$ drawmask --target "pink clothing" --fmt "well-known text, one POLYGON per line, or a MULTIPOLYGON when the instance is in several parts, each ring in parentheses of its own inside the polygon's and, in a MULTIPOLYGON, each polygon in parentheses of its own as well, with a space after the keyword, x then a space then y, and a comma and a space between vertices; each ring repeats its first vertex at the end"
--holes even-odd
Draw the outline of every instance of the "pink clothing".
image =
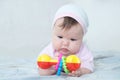
MULTIPOLYGON (((79 52, 76 54, 75 55, 79 57, 81 61, 81 68, 86 68, 92 71, 93 72, 94 65, 93 62, 93 56, 86 46, 83 44, 82 45, 79 52)), ((40 55, 43 54, 47 54, 52 57, 54 57, 54 55, 55 49, 54 51, 53 47, 51 42, 48 46, 43 49, 40 53, 40 55)))

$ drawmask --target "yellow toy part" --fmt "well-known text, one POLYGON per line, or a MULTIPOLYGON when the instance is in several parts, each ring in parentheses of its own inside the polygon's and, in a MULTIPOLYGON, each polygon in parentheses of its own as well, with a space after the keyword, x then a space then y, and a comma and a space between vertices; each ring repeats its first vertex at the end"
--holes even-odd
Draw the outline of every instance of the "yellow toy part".
POLYGON ((37 60, 37 63, 40 68, 47 69, 51 67, 53 65, 57 64, 58 61, 51 58, 50 56, 46 54, 43 54, 39 56, 37 60))
POLYGON ((66 58, 66 63, 80 63, 80 59, 76 56, 75 55, 71 55, 66 58))

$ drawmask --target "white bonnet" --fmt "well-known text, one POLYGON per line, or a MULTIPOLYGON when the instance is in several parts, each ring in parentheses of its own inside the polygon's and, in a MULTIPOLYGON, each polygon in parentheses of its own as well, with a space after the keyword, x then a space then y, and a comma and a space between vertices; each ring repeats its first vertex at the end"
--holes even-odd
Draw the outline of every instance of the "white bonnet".
POLYGON ((87 31, 87 27, 89 26, 88 18, 85 12, 80 6, 72 4, 68 4, 66 5, 65 5, 58 9, 58 10, 55 15, 53 22, 53 26, 54 25, 57 19, 63 17, 68 16, 73 18, 77 21, 79 22, 83 29, 84 35, 87 31))

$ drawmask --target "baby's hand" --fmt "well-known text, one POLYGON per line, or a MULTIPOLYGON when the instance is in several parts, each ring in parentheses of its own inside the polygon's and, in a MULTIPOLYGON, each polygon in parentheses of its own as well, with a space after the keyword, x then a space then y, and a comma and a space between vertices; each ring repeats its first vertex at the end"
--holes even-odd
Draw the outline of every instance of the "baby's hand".
POLYGON ((78 71, 73 71, 67 75, 75 77, 80 77, 82 74, 80 70, 76 70, 78 71))

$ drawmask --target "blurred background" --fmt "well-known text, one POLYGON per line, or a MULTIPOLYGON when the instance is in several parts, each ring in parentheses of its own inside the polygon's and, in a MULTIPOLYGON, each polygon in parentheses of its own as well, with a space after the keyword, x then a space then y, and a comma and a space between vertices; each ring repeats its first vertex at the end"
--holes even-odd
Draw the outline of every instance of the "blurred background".
POLYGON ((54 15, 58 8, 63 5, 69 3, 75 3, 81 5, 85 11, 86 11, 89 18, 90 24, 88 30, 88 32, 85 37, 85 41, 89 48, 93 51, 120 51, 120 0, 0 0, 0 56, 2 57, 9 56, 14 56, 17 58, 16 56, 28 58, 37 57, 40 51, 44 46, 50 42, 51 38, 51 26, 54 15))

